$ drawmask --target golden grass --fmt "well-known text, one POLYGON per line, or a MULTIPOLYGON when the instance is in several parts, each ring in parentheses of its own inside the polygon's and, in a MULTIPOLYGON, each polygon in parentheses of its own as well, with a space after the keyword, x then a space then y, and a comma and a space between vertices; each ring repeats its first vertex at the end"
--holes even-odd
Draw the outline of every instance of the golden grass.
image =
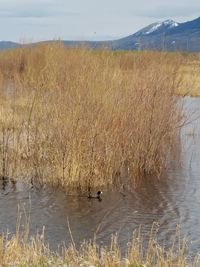
MULTIPOLYGON (((25 266, 38 267, 43 266, 47 267, 59 266, 76 267, 80 266, 87 267, 148 267, 167 267, 200 266, 200 260, 198 255, 189 260, 187 257, 189 251, 188 249, 186 239, 181 240, 180 235, 179 228, 175 229, 174 234, 174 239, 170 247, 168 248, 161 247, 156 240, 158 227, 156 224, 153 224, 148 240, 144 242, 141 234, 140 229, 134 232, 131 240, 127 244, 126 252, 125 250, 121 255, 121 250, 118 244, 117 235, 111 237, 111 241, 109 246, 98 245, 95 239, 89 241, 85 241, 77 248, 71 235, 71 244, 67 247, 64 245, 59 246, 57 251, 50 250, 48 244, 45 243, 44 234, 44 228, 40 234, 39 233, 34 236, 30 236, 29 231, 29 226, 30 218, 22 217, 22 214, 19 215, 15 234, 2 234, 0 237, 0 266, 5 267, 13 266, 20 267, 27 267, 25 266), (23 219, 24 224, 21 223, 23 219)), ((71 231, 69 226, 69 231, 71 231)))
POLYGON ((0 238, 0 266, 5 267, 9 267, 13 266, 20 267, 56 267, 60 266, 67 267, 146 267, 173 267, 200 266, 200 260, 198 255, 189 261, 186 256, 188 252, 185 240, 180 240, 178 232, 175 232, 175 236, 174 241, 170 248, 165 249, 158 244, 156 240, 156 232, 153 226, 148 243, 144 249, 142 238, 140 231, 135 231, 131 240, 127 245, 126 253, 122 256, 117 240, 117 236, 113 236, 110 245, 106 247, 98 245, 95 240, 86 242, 83 242, 79 249, 77 249, 74 243, 67 247, 63 246, 56 252, 51 251, 44 241, 44 230, 42 234, 38 234, 29 238, 28 223, 24 231, 20 232, 18 226, 16 232, 13 236, 3 235, 0 238))
POLYGON ((183 95, 195 96, 199 97, 200 95, 200 54, 188 54, 184 59, 183 63, 180 69, 180 74, 182 78, 182 83, 181 81, 180 86, 177 91, 178 94, 183 95))
POLYGON ((81 189, 129 183, 137 185, 149 175, 158 177, 166 166, 169 158, 172 154, 182 120, 182 113, 177 104, 178 98, 174 95, 181 82, 180 69, 183 59, 181 55, 156 52, 118 53, 106 51, 94 51, 84 48, 66 48, 58 44, 53 44, 12 50, 0 53, 0 100, 1 104, 0 117, 0 175, 16 178, 26 177, 33 182, 60 184, 66 188, 77 188, 81 189))

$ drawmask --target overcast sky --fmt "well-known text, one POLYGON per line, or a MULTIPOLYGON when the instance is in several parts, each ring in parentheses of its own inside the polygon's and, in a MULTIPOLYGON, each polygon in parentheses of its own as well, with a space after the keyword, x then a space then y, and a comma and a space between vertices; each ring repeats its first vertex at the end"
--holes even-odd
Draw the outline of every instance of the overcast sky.
POLYGON ((7 40, 25 42, 32 42, 42 40, 59 38, 69 40, 69 39, 80 40, 98 40, 113 39, 126 36, 135 32, 145 26, 151 23, 167 19, 172 19, 179 22, 188 21, 200 16, 200 0, 136 0, 47 0, 0 0, 0 40, 7 40))

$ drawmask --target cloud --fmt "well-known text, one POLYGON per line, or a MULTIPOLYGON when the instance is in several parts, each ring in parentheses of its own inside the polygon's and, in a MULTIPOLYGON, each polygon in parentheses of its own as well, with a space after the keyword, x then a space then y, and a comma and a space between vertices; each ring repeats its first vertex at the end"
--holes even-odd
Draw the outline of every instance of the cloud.
POLYGON ((109 1, 105 0, 58 0, 0 0, 0 17, 9 18, 13 17, 17 18, 22 17, 26 18, 33 17, 37 18, 46 17, 55 17, 62 16, 66 17, 89 16, 87 17, 96 16, 101 16, 103 21, 105 16, 130 16, 151 17, 155 18, 170 17, 185 17, 200 14, 200 0, 190 0, 174 1, 170 0, 166 1, 154 0, 140 0, 139 2, 135 0, 126 0, 122 1, 110 0, 109 1))
POLYGON ((57 0, 58 1, 48 0, 40 0, 42 1, 36 0, 32 0, 28 1, 22 0, 11 0, 7 1, 3 0, 0 0, 0 18, 31 18, 33 17, 38 18, 47 17, 66 16, 70 17, 74 16, 78 16, 81 14, 75 10, 74 11, 70 9, 70 5, 67 5, 65 1, 57 0))
POLYGON ((7 25, 0 28, 0 39, 17 40, 24 36, 28 38, 39 39, 48 39, 57 36, 66 39, 86 39, 90 37, 90 39, 102 39, 122 37, 133 33, 151 23, 165 19, 170 18, 181 22, 193 19, 200 16, 200 0, 169 0, 167 1, 155 0, 79 0, 0 0, 0 17, 1 25, 7 25))
POLYGON ((193 0, 189 1, 184 0, 180 2, 176 1, 171 1, 163 2, 155 0, 150 2, 151 1, 147 2, 146 0, 140 0, 140 4, 136 5, 132 11, 133 16, 136 15, 136 16, 147 17, 161 18, 166 17, 172 18, 175 17, 185 17, 196 16, 200 16, 200 1, 193 0))

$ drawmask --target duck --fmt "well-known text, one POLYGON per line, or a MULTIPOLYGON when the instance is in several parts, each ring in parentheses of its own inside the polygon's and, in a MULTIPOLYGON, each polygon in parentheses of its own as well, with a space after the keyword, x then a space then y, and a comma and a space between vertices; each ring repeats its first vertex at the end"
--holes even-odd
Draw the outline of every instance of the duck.
POLYGON ((89 193, 88 197, 89 199, 94 198, 99 200, 100 202, 102 200, 101 195, 104 193, 101 191, 97 191, 96 195, 92 196, 90 192, 89 193))

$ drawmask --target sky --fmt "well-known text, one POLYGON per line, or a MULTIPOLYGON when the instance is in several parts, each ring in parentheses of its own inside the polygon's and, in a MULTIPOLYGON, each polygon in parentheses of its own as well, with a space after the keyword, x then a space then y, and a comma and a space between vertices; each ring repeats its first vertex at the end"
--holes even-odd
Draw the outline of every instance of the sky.
POLYGON ((6 40, 20 42, 24 43, 29 42, 36 42, 42 40, 56 39, 75 40, 110 40, 120 38, 134 33, 149 24, 167 19, 172 19, 178 22, 183 22, 200 17, 200 0, 119 0, 0 0, 0 40, 6 40))

